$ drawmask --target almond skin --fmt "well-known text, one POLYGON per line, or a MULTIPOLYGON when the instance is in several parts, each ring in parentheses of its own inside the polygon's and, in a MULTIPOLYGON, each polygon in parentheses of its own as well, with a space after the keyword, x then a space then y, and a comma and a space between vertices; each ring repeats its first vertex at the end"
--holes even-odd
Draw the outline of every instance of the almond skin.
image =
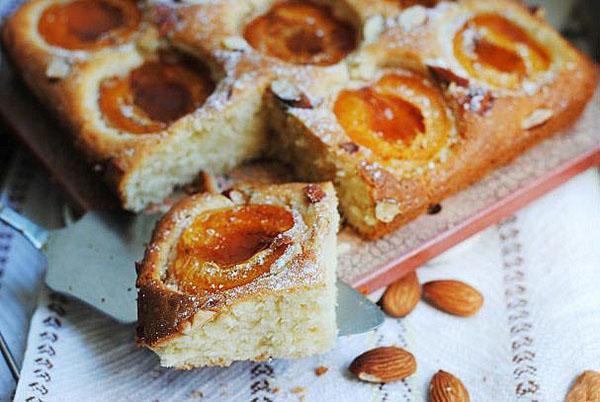
POLYGON ((421 290, 417 275, 413 270, 389 286, 386 290, 381 299, 380 304, 385 313, 393 317, 404 317, 407 315, 414 309, 421 297, 421 290))
POLYGON ((430 304, 440 310, 450 314, 465 317, 474 315, 481 307, 483 303, 483 296, 475 289, 471 286, 463 282, 455 280, 438 280, 425 283, 422 288, 423 298, 430 304))
POLYGON ((378 347, 370 350, 362 354, 355 358, 349 367, 349 371, 358 377, 362 381, 378 383, 384 383, 401 380, 415 373, 416 369, 416 361, 413 355, 409 352, 401 348, 392 346, 390 347, 378 347))
POLYGON ((590 371, 585 371, 577 377, 576 381, 567 395, 566 402, 591 402, 600 401, 600 372, 590 371))
POLYGON ((469 393, 461 381, 450 373, 440 370, 432 377, 429 388, 429 402, 470 402, 469 393))

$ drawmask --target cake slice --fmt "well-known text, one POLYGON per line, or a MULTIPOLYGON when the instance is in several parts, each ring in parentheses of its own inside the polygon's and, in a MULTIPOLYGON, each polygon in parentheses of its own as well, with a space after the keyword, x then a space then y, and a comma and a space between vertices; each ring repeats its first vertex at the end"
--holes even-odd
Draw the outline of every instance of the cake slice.
POLYGON ((331 183, 305 184, 294 183, 279 185, 244 185, 228 191, 226 195, 198 194, 178 202, 157 225, 143 260, 138 269, 138 344, 149 348, 158 354, 163 366, 185 369, 202 366, 227 366, 236 360, 263 360, 271 358, 298 358, 326 352, 334 345, 337 333, 335 312, 336 298, 336 235, 338 228, 337 200, 331 183))

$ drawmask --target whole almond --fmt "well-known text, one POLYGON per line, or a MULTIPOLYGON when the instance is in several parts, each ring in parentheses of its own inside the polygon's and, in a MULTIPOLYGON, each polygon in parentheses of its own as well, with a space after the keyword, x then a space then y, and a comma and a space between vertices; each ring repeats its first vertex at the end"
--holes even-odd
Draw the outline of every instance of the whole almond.
POLYGON ((461 381, 450 373, 440 370, 432 377, 429 388, 429 402, 470 402, 469 393, 461 381))
POLYGON ((380 302, 381 306, 385 313, 393 317, 404 317, 410 313, 415 307, 420 299, 421 295, 421 290, 417 275, 413 270, 389 286, 384 293, 380 302))
POLYGON ((360 380, 369 382, 380 383, 384 383, 401 380, 415 373, 416 369, 416 361, 413 355, 409 352, 401 348, 400 347, 378 347, 370 350, 362 354, 355 358, 349 367, 349 371, 356 375, 360 380))
POLYGON ((483 303, 483 295, 471 286, 463 282, 455 280, 438 280, 425 283, 422 288, 423 298, 430 304, 438 309, 450 314, 466 317, 471 316, 478 312, 483 303))
POLYGON ((600 372, 590 371, 585 371, 577 377, 575 383, 567 395, 566 402, 595 402, 600 401, 600 372))

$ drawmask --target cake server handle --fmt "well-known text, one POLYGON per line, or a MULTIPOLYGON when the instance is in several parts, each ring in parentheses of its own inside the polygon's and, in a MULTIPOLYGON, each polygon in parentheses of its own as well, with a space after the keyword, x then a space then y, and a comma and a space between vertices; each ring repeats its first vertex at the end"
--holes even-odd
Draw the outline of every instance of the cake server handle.
POLYGON ((46 243, 48 239, 49 232, 45 229, 37 225, 25 217, 3 203, 0 201, 0 220, 20 233, 37 249, 41 250, 46 243))
MULTIPOLYGON (((35 224, 0 201, 0 220, 20 233, 37 249, 40 250, 46 242, 48 238, 48 231, 35 224)), ((15 381, 19 381, 19 368, 6 342, 2 332, 0 332, 0 352, 6 363, 15 381)))
POLYGON ((20 371, 18 366, 9 348, 1 331, 0 332, 0 351, 9 369, 14 380, 17 382, 19 381, 20 371))

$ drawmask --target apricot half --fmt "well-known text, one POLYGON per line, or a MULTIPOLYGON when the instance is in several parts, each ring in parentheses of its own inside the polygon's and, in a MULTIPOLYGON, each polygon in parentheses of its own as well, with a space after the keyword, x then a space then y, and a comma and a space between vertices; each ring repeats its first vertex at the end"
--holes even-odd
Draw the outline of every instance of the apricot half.
POLYGON ((70 50, 89 50, 118 44, 126 40, 129 34, 136 29, 140 21, 141 14, 135 2, 130 0, 75 0, 67 3, 59 2, 55 3, 44 10, 38 23, 38 30, 40 34, 48 44, 70 50))
POLYGON ((262 204, 253 204, 209 211, 202 213, 194 219, 193 223, 184 230, 176 246, 176 256, 168 272, 185 292, 189 292, 226 290, 246 284, 268 271, 273 263, 285 252, 289 244, 275 242, 277 236, 291 229, 294 224, 293 214, 281 206, 262 204), (257 254, 266 250, 267 252, 256 259, 257 254))
POLYGON ((371 86, 355 89, 341 91, 334 105, 334 112, 338 121, 352 141, 370 149, 384 159, 399 159, 428 158, 437 148, 438 144, 452 128, 446 112, 444 100, 438 89, 428 82, 426 78, 413 74, 390 74, 383 77, 371 86))
POLYGON ((192 112, 201 106, 214 89, 214 84, 209 75, 208 71, 200 65, 191 66, 189 62, 170 55, 164 55, 154 60, 149 60, 130 72, 127 76, 107 78, 101 82, 100 89, 99 106, 105 120, 109 126, 130 133, 139 134, 155 132, 166 129, 172 122, 187 114, 192 112))
POLYGON ((459 62, 471 76, 485 81, 495 86, 513 89, 517 87, 527 78, 533 78, 541 72, 548 70, 551 62, 548 52, 525 31, 505 17, 490 13, 484 13, 476 16, 468 20, 457 33, 453 41, 454 54, 459 62))
POLYGON ((246 26, 244 36, 250 45, 259 51, 293 64, 331 65, 337 63, 357 46, 357 36, 355 30, 350 24, 335 18, 330 9, 307 2, 291 1, 275 4, 266 14, 256 18, 246 26))

